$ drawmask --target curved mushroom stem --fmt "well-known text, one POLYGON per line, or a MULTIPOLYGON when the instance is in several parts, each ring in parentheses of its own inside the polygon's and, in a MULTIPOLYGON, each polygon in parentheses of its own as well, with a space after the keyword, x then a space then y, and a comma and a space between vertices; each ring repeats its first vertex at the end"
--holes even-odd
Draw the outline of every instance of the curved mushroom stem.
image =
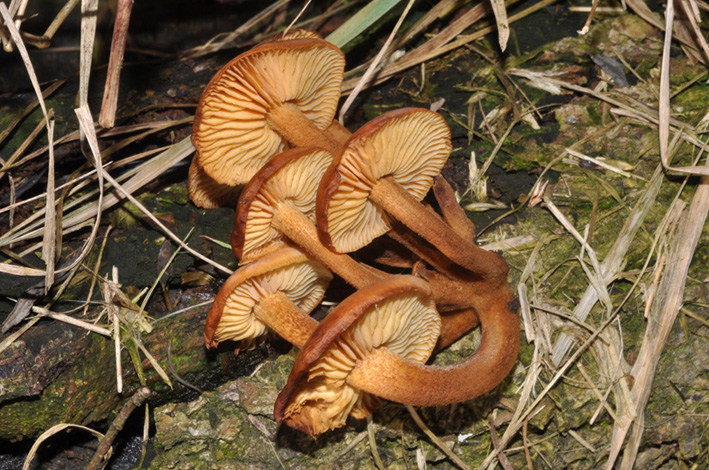
POLYGON ((317 147, 325 149, 335 155, 339 152, 341 146, 332 140, 300 111, 295 105, 289 103, 285 103, 274 108, 268 113, 267 120, 274 130, 295 147, 317 147))
POLYGON ((315 225, 301 212, 290 204, 286 203, 278 206, 273 218, 273 225, 287 237, 354 287, 358 289, 371 284, 388 276, 388 274, 363 265, 347 255, 335 253, 327 248, 319 239, 315 225))
POLYGON ((262 298, 254 308, 254 312, 258 318, 282 338, 299 348, 303 347, 312 333, 317 327, 318 321, 306 314, 297 306, 283 293, 280 291, 262 298))
POLYGON ((387 236, 439 271, 450 277, 460 273, 461 267, 452 261, 446 256, 439 251, 424 242, 419 235, 400 223, 396 223, 388 233, 387 231, 387 236))
POLYGON ((351 371, 347 378, 348 384, 380 397, 394 401, 419 406, 439 406, 468 400, 489 391, 499 384, 510 371, 516 360, 519 348, 519 318, 516 312, 511 311, 513 304, 511 293, 508 288, 508 294, 492 292, 479 300, 477 309, 482 328, 482 339, 476 351, 463 362, 450 366, 429 366, 404 359, 385 348, 380 348, 373 351, 351 371))
POLYGON ((500 281, 506 278, 508 269, 503 259, 496 254, 482 249, 469 240, 465 239, 452 229, 436 214, 425 207, 391 177, 386 177, 379 180, 372 190, 371 199, 393 217, 400 221, 435 246, 450 259, 468 270, 476 273, 489 280, 500 281))
POLYGON ((475 228, 474 224, 467 216, 464 209, 459 204, 454 191, 444 176, 437 177, 432 189, 438 204, 445 220, 452 229, 465 239, 471 240, 475 240, 475 228))
POLYGON ((479 325, 480 321, 475 310, 470 308, 446 312, 439 312, 442 319, 440 335, 434 350, 434 354, 439 351, 447 347, 459 339, 463 335, 479 325))

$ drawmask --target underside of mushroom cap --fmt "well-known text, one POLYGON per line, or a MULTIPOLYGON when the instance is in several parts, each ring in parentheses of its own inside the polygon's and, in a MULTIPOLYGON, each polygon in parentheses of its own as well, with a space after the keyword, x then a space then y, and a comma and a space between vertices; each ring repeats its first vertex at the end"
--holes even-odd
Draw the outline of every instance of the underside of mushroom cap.
POLYGON ((337 252, 349 252, 357 250, 388 231, 392 225, 392 221, 382 208, 370 201, 369 195, 379 179, 390 176, 418 200, 423 199, 451 153, 450 130, 441 115, 425 109, 403 108, 382 115, 366 124, 352 136, 325 174, 318 191, 317 202, 317 218, 318 230, 321 240, 337 252))
POLYGON ((333 160, 332 154, 324 150, 315 148, 295 148, 280 154, 266 164, 251 180, 245 187, 239 200, 234 229, 232 233, 231 241, 233 250, 242 263, 249 262, 271 247, 284 245, 284 237, 280 231, 272 226, 272 219, 275 212, 281 204, 290 204, 315 223, 315 201, 318 185, 323 173, 333 160))
POLYGON ((231 275, 223 285, 216 297, 208 315, 205 330, 205 343, 208 348, 216 347, 218 343, 227 340, 252 340, 267 333, 267 326, 255 315, 255 309, 261 298, 281 292, 304 312, 309 313, 319 304, 332 277, 331 273, 319 262, 312 260, 295 248, 285 248, 272 253, 253 263, 242 267, 231 275))
POLYGON ((383 348, 415 362, 426 363, 436 343, 441 325, 440 318, 430 297, 428 286, 420 280, 409 276, 393 276, 357 292, 344 301, 323 320, 297 358, 285 389, 281 392, 276 403, 276 418, 311 435, 315 435, 344 425, 348 416, 363 418, 370 414, 378 404, 377 398, 346 383, 348 374, 371 350, 383 348))
POLYGON ((337 47, 323 40, 310 38, 301 38, 264 43, 240 55, 225 66, 210 82, 203 93, 195 117, 192 139, 198 152, 200 164, 211 177, 220 183, 235 185, 247 182, 266 161, 286 148, 286 142, 267 122, 269 112, 284 104, 294 106, 319 129, 326 129, 334 118, 339 98, 344 71, 344 55, 337 47))
POLYGON ((205 209, 212 209, 224 207, 236 207, 241 188, 218 183, 205 173, 199 164, 198 159, 194 157, 190 166, 188 177, 188 190, 191 201, 198 207, 205 209))

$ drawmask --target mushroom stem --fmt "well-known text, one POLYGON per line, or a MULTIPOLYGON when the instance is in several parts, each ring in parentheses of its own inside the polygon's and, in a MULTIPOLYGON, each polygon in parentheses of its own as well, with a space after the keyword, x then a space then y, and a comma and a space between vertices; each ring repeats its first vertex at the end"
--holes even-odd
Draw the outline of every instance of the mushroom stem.
POLYGON ((268 113, 267 120, 271 127, 294 147, 318 147, 326 150, 335 155, 339 152, 340 146, 332 140, 300 111, 296 106, 290 103, 284 103, 274 108, 268 113))
POLYGON ((297 306, 282 292, 278 291, 261 299, 259 303, 254 307, 254 311, 258 318, 277 334, 284 339, 299 348, 302 348, 312 333, 317 327, 318 321, 306 314, 297 306))
POLYGON ((334 142, 340 147, 344 146, 348 139, 351 137, 352 133, 345 127, 336 119, 333 119, 330 125, 324 131, 328 138, 334 142))
POLYGON ((404 359, 385 348, 380 348, 373 351, 352 370, 346 379, 349 384, 377 396, 394 401, 419 406, 439 406, 468 400, 487 392, 499 384, 510 371, 516 360, 519 348, 519 319, 517 313, 511 311, 511 293, 507 295, 499 292, 491 292, 479 303, 478 314, 480 318, 482 330, 482 339, 476 351, 463 362, 449 366, 429 366, 404 359))
POLYGON ((279 205, 273 217, 273 225, 287 237, 299 246, 314 258, 318 260, 353 286, 359 289, 389 276, 387 274, 361 264, 347 255, 335 253, 322 244, 318 236, 316 227, 303 213, 289 203, 279 205))
POLYGON ((436 214, 424 206, 412 196, 392 177, 386 177, 379 180, 371 191, 371 199, 393 217, 403 223, 439 249, 446 256, 457 264, 487 279, 501 281, 505 280, 508 270, 504 261, 499 255, 482 249, 469 240, 465 239, 452 229, 436 214))
POLYGON ((443 217, 450 227, 462 237, 473 241, 475 237, 475 228, 474 224, 467 216, 464 209, 459 204, 454 191, 447 180, 443 176, 439 176, 436 180, 433 186, 433 191, 437 202, 443 215, 443 217))

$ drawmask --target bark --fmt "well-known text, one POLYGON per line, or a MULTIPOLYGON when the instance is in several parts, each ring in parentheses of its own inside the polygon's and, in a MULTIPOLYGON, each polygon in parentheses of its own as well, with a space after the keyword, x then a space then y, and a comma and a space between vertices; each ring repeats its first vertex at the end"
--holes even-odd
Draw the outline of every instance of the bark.
MULTIPOLYGON (((120 396, 116 391, 114 348, 112 339, 52 320, 43 320, 31 328, 0 355, 0 440, 14 441, 34 437, 57 423, 67 422, 85 425, 112 418, 122 405, 139 387, 140 383, 127 351, 122 351, 124 389, 120 396)), ((233 347, 227 344, 216 353, 207 353, 203 343, 203 330, 208 305, 187 311, 158 323, 152 333, 142 337, 143 344, 170 376, 174 391, 165 385, 145 357, 140 355, 146 376, 146 384, 154 393, 150 400, 154 405, 196 394, 179 381, 171 371, 170 364, 182 379, 201 389, 212 389, 223 381, 242 374, 259 354, 243 353, 237 357, 232 354, 233 347), (167 361, 169 346, 171 361, 167 361)), ((200 296, 182 296, 191 299, 176 308, 181 308, 201 301, 200 296)))

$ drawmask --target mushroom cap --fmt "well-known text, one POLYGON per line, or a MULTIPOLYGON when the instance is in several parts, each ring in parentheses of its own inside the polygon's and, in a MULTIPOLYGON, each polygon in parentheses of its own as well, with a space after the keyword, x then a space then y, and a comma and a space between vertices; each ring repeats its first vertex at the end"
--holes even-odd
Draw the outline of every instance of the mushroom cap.
POLYGON ((369 122, 352 135, 323 177, 317 194, 317 222, 319 235, 324 244, 341 253, 355 251, 385 233, 391 228, 393 221, 383 210, 368 198, 378 179, 390 176, 418 200, 423 199, 451 153, 450 130, 442 116, 430 110, 413 108, 403 108, 386 113, 369 122))
POLYGON ((295 106, 319 129, 326 129, 333 120, 340 96, 345 64, 343 53, 335 46, 323 40, 311 38, 301 38, 268 42, 255 47, 232 60, 214 76, 202 94, 193 125, 192 141, 198 152, 200 164, 213 179, 220 183, 235 185, 247 182, 266 161, 286 148, 286 141, 268 125, 267 118, 270 111, 285 103, 295 106))
POLYGON ((315 435, 344 425, 349 415, 359 418, 367 417, 379 403, 377 398, 350 385, 347 381, 348 373, 372 350, 383 348, 412 361, 423 363, 427 361, 437 341, 441 325, 441 321, 430 295, 431 291, 427 283, 411 276, 392 276, 358 291, 346 299, 321 322, 297 357, 286 386, 277 398, 275 412, 276 419, 310 434, 315 435))
POLYGON ((262 298, 275 293, 281 292, 304 312, 309 313, 319 304, 332 277, 331 273, 321 263, 310 259, 297 249, 288 247, 274 252, 251 264, 242 267, 233 273, 221 287, 208 314, 205 329, 205 343, 208 348, 215 348, 219 342, 227 340, 252 340, 267 333, 267 325, 258 319, 254 309, 262 298))
POLYGON ((188 180, 188 190, 191 201, 198 207, 205 209, 212 209, 224 207, 235 207, 240 193, 241 188, 218 183, 205 173, 199 164, 197 156, 192 161, 189 169, 188 180))
POLYGON ((254 176, 244 188, 238 204, 234 229, 231 236, 232 249, 243 264, 257 258, 263 253, 285 244, 285 239, 281 232, 272 226, 272 219, 275 212, 281 204, 290 204, 294 206, 309 219, 315 222, 315 202, 318 185, 323 174, 334 158, 329 152, 316 148, 295 148, 282 153, 270 160, 254 176))

